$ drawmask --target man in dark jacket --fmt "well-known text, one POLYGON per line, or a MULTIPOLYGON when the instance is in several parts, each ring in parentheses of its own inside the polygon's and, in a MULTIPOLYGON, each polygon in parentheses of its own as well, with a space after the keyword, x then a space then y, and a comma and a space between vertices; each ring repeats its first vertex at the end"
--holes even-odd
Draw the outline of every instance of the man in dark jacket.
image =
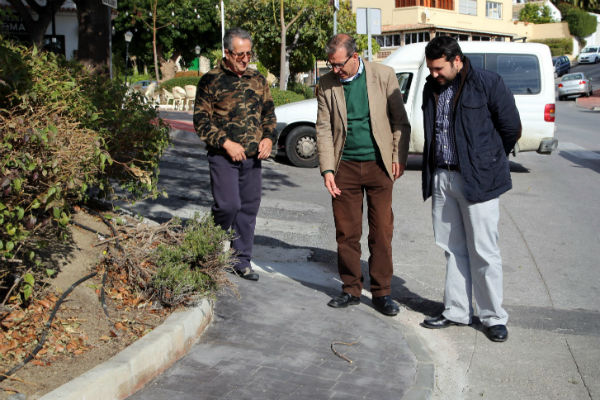
POLYGON ((424 320, 423 325, 428 328, 443 328, 453 325, 469 325, 473 315, 472 294, 477 304, 477 313, 491 340, 501 342, 508 338, 506 326, 508 316, 502 305, 502 265, 498 243, 499 195, 512 188, 508 156, 520 136, 521 126, 519 114, 512 94, 498 74, 473 67, 463 54, 457 42, 450 37, 442 36, 432 40, 425 49, 426 61, 430 72, 423 94, 423 108, 425 137, 422 180, 424 200, 432 196, 432 212, 435 241, 445 252, 447 263, 443 314, 424 320))

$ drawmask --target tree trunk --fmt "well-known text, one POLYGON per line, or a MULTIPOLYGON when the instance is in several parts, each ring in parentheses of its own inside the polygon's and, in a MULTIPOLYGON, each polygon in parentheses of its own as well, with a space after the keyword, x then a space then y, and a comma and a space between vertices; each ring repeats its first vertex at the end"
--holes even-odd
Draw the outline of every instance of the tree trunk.
POLYGON ((280 9, 280 13, 281 35, 280 39, 281 43, 280 48, 280 63, 279 86, 280 90, 287 91, 287 84, 289 73, 289 64, 287 61, 288 57, 286 49, 286 39, 287 29, 285 23, 284 15, 283 0, 281 0, 280 9))
POLYGON ((280 67, 279 86, 280 90, 287 90, 287 85, 290 73, 289 68, 289 57, 291 50, 287 48, 286 41, 286 37, 287 31, 292 24, 301 16, 305 9, 305 6, 299 11, 297 15, 293 17, 289 24, 285 25, 284 8, 284 4, 283 0, 280 0, 280 8, 281 40, 280 53, 280 67))
POLYGON ((98 0, 74 0, 77 7, 78 23, 78 52, 77 56, 78 60, 96 72, 108 72, 110 59, 109 48, 109 24, 110 8, 104 5, 98 0))
POLYGON ((157 6, 158 0, 155 0, 153 4, 152 18, 153 20, 152 30, 153 34, 153 51, 155 71, 155 77, 157 82, 160 82, 160 73, 158 61, 157 44, 157 6))

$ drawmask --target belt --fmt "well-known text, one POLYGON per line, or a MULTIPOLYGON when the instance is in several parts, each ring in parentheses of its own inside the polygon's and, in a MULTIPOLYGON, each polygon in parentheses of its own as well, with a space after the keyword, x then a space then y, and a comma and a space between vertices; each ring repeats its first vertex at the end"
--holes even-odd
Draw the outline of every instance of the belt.
POLYGON ((437 168, 444 169, 450 171, 460 171, 460 169, 458 165, 452 164, 441 164, 443 165, 438 165, 437 168))

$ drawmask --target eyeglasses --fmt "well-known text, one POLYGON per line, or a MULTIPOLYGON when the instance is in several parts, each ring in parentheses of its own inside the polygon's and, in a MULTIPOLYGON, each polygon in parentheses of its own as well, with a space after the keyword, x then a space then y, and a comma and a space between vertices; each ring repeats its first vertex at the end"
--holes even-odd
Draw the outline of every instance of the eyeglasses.
POLYGON ((253 51, 241 52, 238 53, 230 50, 226 50, 237 59, 240 60, 247 56, 247 57, 251 59, 254 55, 254 53, 253 51))
POLYGON ((329 69, 342 69, 352 57, 352 55, 348 57, 344 63, 339 64, 331 64, 328 60, 326 63, 326 67, 329 69))

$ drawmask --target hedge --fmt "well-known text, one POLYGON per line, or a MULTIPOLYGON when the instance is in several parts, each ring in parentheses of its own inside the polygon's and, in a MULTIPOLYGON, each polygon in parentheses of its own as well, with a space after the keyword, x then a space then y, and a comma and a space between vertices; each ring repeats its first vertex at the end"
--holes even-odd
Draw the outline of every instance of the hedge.
POLYGON ((290 91, 282 91, 277 88, 271 88, 271 92, 275 106, 277 106, 302 100, 306 99, 303 95, 290 91))
POLYGON ((550 48, 552 56, 559 56, 567 54, 572 54, 573 50, 573 42, 571 38, 563 38, 559 39, 531 40, 534 42, 545 44, 550 48))
POLYGON ((171 91, 173 87, 178 86, 182 87, 182 88, 186 85, 190 85, 197 86, 201 76, 187 76, 182 77, 178 77, 170 79, 161 83, 160 85, 160 89, 165 89, 171 91))

